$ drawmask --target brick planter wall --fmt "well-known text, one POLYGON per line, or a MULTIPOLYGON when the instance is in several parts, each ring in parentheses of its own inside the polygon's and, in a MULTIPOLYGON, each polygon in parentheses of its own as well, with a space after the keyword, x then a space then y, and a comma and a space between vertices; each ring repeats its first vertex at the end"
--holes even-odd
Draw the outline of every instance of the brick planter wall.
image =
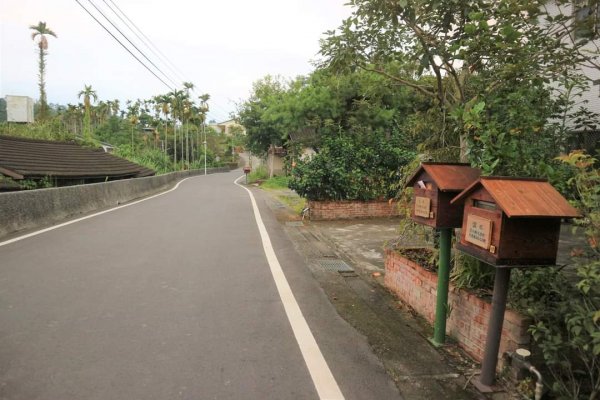
POLYGON ((308 206, 310 209, 310 220, 332 220, 347 219, 364 218, 387 217, 393 217, 400 216, 396 202, 391 202, 385 201, 309 201, 308 206))
MULTIPOLYGON (((423 268, 414 262, 407 259, 390 249, 386 249, 385 266, 386 270, 385 285, 391 290, 404 302, 431 323, 434 323, 437 283, 437 275, 423 268)), ((481 362, 483 358, 489 317, 491 310, 491 304, 471 293, 457 288, 451 284, 448 297, 450 309, 450 313, 447 323, 447 334, 454 338, 462 348, 476 360, 481 362)), ((526 332, 531 322, 528 318, 512 310, 506 309, 499 354, 522 347, 527 347, 530 341, 530 335, 526 332)))

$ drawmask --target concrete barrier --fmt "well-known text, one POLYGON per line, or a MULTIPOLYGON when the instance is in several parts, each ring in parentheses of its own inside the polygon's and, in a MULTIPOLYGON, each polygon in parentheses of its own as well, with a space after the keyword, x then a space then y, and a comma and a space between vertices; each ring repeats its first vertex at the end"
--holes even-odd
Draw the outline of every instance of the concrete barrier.
MULTIPOLYGON (((172 173, 163 175, 148 177, 113 181, 109 182, 16 192, 0 193, 0 238, 22 231, 39 228, 57 223, 57 222, 121 204, 169 189, 175 185, 178 181, 189 176, 202 175, 204 170, 193 170, 172 173)), ((221 172, 228 172, 230 168, 211 168, 206 171, 210 174, 221 172)))

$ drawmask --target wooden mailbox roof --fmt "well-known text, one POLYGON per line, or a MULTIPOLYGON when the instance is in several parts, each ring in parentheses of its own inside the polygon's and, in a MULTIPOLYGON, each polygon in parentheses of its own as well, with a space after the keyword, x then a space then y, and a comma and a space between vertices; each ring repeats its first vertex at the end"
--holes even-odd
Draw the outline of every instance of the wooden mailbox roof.
POLYGON ((15 179, 37 178, 48 176, 66 179, 103 178, 122 178, 150 176, 156 174, 153 170, 112 155, 105 152, 101 149, 86 148, 71 142, 46 141, 4 136, 0 136, 0 173, 15 179))
POLYGON ((479 187, 483 187, 492 197, 505 214, 509 217, 546 217, 569 218, 579 217, 580 215, 554 187, 545 180, 541 179, 519 178, 495 177, 482 177, 472 184, 452 200, 452 204, 463 202, 468 195, 479 187))
POLYGON ((425 171, 435 182, 438 187, 441 191, 462 191, 479 178, 480 174, 480 170, 476 168, 472 168, 469 164, 457 163, 449 163, 423 162, 418 169, 407 182, 406 186, 412 186, 422 171, 425 171))

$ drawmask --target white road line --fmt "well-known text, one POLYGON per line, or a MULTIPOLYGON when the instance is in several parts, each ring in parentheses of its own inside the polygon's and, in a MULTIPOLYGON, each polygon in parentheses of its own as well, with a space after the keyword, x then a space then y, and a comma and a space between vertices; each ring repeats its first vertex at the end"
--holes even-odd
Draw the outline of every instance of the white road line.
POLYGON ((319 348, 307 322, 303 315, 280 265, 275 253, 252 192, 245 187, 238 184, 239 180, 245 176, 241 176, 233 182, 248 192, 252 205, 256 221, 262 241, 264 250, 272 275, 289 321, 302 354, 320 399, 325 400, 343 400, 344 397, 319 348))
POLYGON ((189 177, 181 180, 172 188, 163 192, 129 203, 106 210, 69 221, 27 234, 20 236, 14 238, 6 241, 0 242, 0 247, 38 235, 69 225, 88 219, 130 206, 161 196, 177 189, 181 183, 188 179, 194 178, 196 177, 189 177))

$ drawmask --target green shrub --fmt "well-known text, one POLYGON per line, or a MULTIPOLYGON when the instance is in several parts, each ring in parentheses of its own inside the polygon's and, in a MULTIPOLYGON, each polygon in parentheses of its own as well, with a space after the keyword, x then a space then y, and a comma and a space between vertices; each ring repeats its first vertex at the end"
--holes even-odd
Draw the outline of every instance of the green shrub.
POLYGON ((583 216, 579 223, 584 229, 584 233, 589 245, 588 249, 578 249, 574 251, 572 260, 576 269, 575 282, 565 274, 563 269, 547 267, 538 269, 514 271, 511 281, 510 299, 512 306, 530 315, 535 323, 530 328, 536 346, 541 350, 546 367, 552 377, 551 388, 555 396, 562 399, 597 399, 600 395, 600 250, 599 246, 600 230, 600 172, 595 166, 596 160, 581 152, 574 152, 567 156, 561 157, 562 161, 574 168, 573 177, 570 182, 576 189, 577 205, 583 216))
POLYGON ((161 151, 157 149, 141 149, 133 150, 130 145, 122 145, 116 150, 114 154, 127 159, 130 161, 154 170, 158 174, 162 174, 174 171, 173 161, 161 151))
POLYGON ((493 267, 478 260, 464 253, 456 251, 454 266, 451 272, 451 280, 456 287, 467 289, 475 292, 480 295, 487 295, 491 294, 494 284, 495 271, 493 267))
POLYGON ((378 135, 374 133, 366 139, 348 135, 325 138, 318 154, 309 159, 298 161, 296 166, 293 170, 289 186, 300 195, 310 200, 367 200, 394 198, 397 193, 400 183, 400 168, 414 158, 414 153, 405 150, 392 140, 386 139, 384 135, 378 135))
POLYGON ((253 168, 249 174, 248 175, 248 183, 253 183, 260 180, 267 180, 269 175, 267 167, 263 165, 259 165, 259 166, 253 168))

